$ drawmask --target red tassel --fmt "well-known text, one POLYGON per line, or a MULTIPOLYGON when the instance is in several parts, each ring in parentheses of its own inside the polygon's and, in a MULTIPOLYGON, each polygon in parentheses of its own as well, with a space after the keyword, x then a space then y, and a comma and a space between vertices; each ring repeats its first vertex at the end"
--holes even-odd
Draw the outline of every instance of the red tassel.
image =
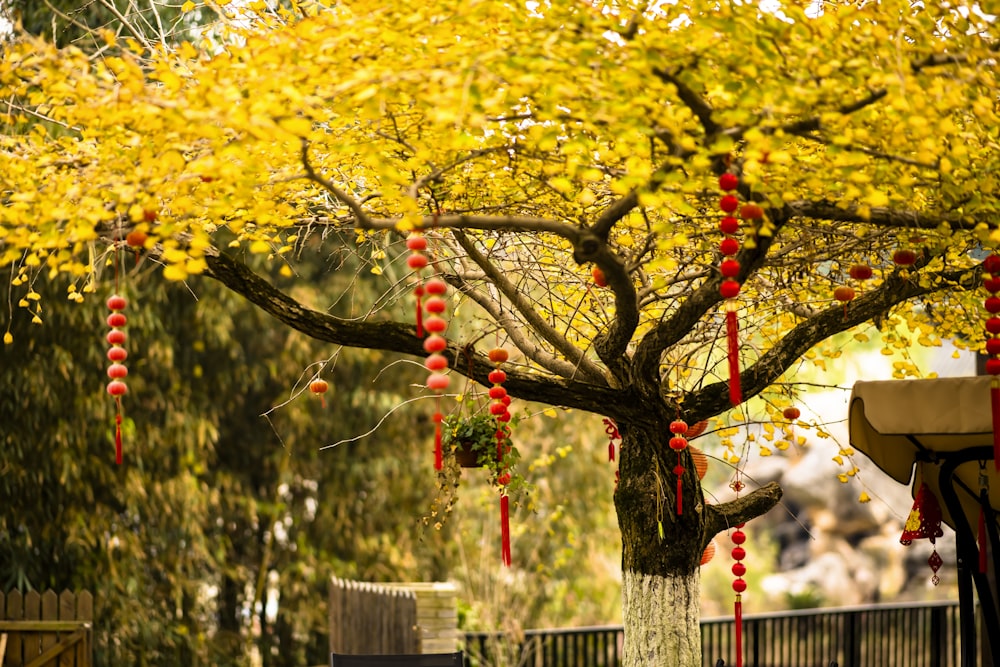
MULTIPOLYGON (((121 431, 122 418, 120 412, 116 416, 116 432, 115 436, 116 452, 116 464, 121 465, 123 460, 122 451, 122 429, 121 431)), ((119 405, 119 411, 120 409, 120 403, 119 405)))
POLYGON ((615 461, 615 447, 613 442, 610 442, 608 448, 608 454, 610 463, 615 461))
POLYGON ((987 545, 986 528, 985 513, 981 506, 978 521, 978 538, 979 564, 979 572, 984 575, 987 571, 987 545))
POLYGON ((678 474, 677 479, 676 502, 676 511, 677 515, 682 515, 682 476, 678 474))
POLYGON ((511 551, 509 521, 509 500, 507 495, 503 495, 500 500, 501 522, 502 561, 504 565, 509 567, 511 564, 511 551))
POLYGON ((439 471, 443 469, 442 431, 441 425, 442 417, 441 413, 439 412, 434 415, 435 427, 435 461, 434 466, 435 470, 439 471))
POLYGON ((423 319, 422 315, 423 311, 421 298, 424 293, 424 288, 419 285, 415 288, 414 292, 416 299, 416 335, 419 339, 424 337, 423 323, 423 319))
POLYGON ((735 647, 736 651, 735 662, 735 667, 742 667, 743 663, 742 630, 742 606, 740 597, 738 594, 734 605, 735 625, 735 647))
POLYGON ((738 327, 737 315, 735 309, 729 309, 727 305, 726 322, 728 349, 728 357, 730 378, 729 382, 730 388, 730 399, 733 406, 739 405, 742 401, 740 382, 738 327))
POLYGON ((992 414, 993 434, 994 456, 995 469, 1000 473, 1000 379, 994 377, 991 383, 991 402, 992 414))

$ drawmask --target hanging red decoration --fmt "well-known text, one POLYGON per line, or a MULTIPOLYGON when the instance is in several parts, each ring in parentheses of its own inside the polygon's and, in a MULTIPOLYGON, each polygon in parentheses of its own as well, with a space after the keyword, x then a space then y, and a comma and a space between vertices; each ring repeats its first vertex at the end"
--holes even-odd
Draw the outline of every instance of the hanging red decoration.
POLYGON ((799 408, 792 406, 784 408, 782 415, 789 423, 789 429, 790 437, 794 442, 794 423, 801 416, 801 412, 799 408))
POLYGON ((741 523, 736 526, 736 530, 732 534, 731 539, 735 546, 732 550, 732 556, 735 562, 732 567, 732 572, 736 578, 733 582, 732 587, 735 593, 734 613, 735 633, 736 667, 742 667, 743 663, 742 632, 742 594, 746 591, 747 585, 743 578, 747 570, 742 561, 746 558, 746 552, 743 546, 746 540, 746 536, 742 529, 745 524, 741 523))
POLYGON ((703 566, 705 565, 713 559, 716 553, 716 548, 714 541, 710 541, 704 550, 702 556, 700 560, 700 565, 703 566))
POLYGON ((327 381, 320 379, 315 379, 310 384, 309 388, 312 393, 320 397, 321 407, 326 408, 325 398, 325 394, 328 390, 329 386, 327 381))
POLYGON ((848 310, 848 303, 855 298, 856 293, 853 287, 841 285, 835 288, 834 293, 834 298, 843 304, 844 319, 847 320, 848 310))
MULTIPOLYGON (((739 208, 739 198, 733 193, 740 183, 737 175, 726 172, 719 177, 719 187, 726 193, 720 198, 719 207, 726 214, 719 223, 719 229, 726 236, 720 243, 720 251, 724 258, 720 264, 720 272, 723 278, 720 288, 720 294, 725 300, 727 352, 729 375, 730 401, 735 406, 742 402, 742 394, 740 384, 738 325, 736 298, 740 290, 739 277, 741 266, 735 256, 739 251, 741 243, 734 237, 739 231, 739 221, 731 215, 739 208)), ((747 203, 740 210, 740 215, 745 219, 759 219, 763 217, 763 211, 758 205, 747 203)))
POLYGON ((689 445, 688 449, 692 458, 692 462, 699 480, 702 480, 707 473, 708 463, 708 458, 701 450, 693 446, 689 445))
POLYGON ((688 447, 688 442, 684 435, 688 430, 688 425, 683 421, 678 419, 670 423, 670 431, 673 435, 669 441, 669 447, 676 452, 677 462, 673 471, 676 477, 676 511, 677 515, 682 515, 682 500, 683 478, 685 470, 682 463, 682 451, 688 447))
POLYGON ((989 295, 985 300, 984 306, 989 316, 985 325, 987 334, 986 351, 989 356, 986 362, 986 373, 992 376, 990 388, 995 470, 1000 471, 1000 316, 1000 299, 997 295, 1000 290, 1000 255, 994 253, 984 258, 983 267, 985 273, 984 286, 989 295))
POLYGON ((488 380, 493 384, 488 393, 492 401, 489 412, 497 419, 498 426, 496 431, 497 449, 496 459, 499 464, 499 473, 496 480, 500 488, 501 552, 503 565, 510 567, 512 561, 509 520, 509 497, 506 488, 510 481, 510 477, 505 460, 511 449, 509 436, 510 432, 508 424, 511 418, 509 407, 511 400, 505 388, 501 386, 506 379, 506 373, 498 367, 508 360, 509 356, 505 349, 497 347, 489 351, 488 358, 497 367, 488 374, 488 380))
POLYGON ((127 318, 123 312, 127 306, 127 300, 122 296, 115 294, 108 298, 106 304, 111 313, 107 318, 108 325, 111 329, 105 338, 111 346, 107 353, 107 358, 112 362, 107 371, 110 381, 107 385, 107 391, 115 400, 116 409, 115 424, 115 446, 116 464, 120 465, 123 461, 122 444, 122 408, 121 397, 127 393, 127 386, 124 380, 128 374, 127 368, 123 363, 127 358, 127 351, 122 347, 126 341, 127 337, 123 329, 127 323, 127 318))
POLYGON ((595 266, 592 271, 592 275, 595 285, 602 288, 607 286, 607 281, 605 275, 603 271, 600 267, 595 266))
POLYGON ((615 462, 615 455, 616 445, 621 439, 616 423, 613 419, 608 418, 604 418, 603 422, 605 426, 605 432, 609 439, 608 448, 608 457, 610 462, 615 462))
POLYGON ((893 257, 893 261, 897 266, 905 267, 913 265, 916 261, 916 254, 913 250, 907 249, 901 249, 894 252, 893 257))
POLYGON ((426 238, 420 232, 412 232, 407 238, 406 244, 411 253, 407 260, 408 265, 416 274, 416 284, 414 290, 414 294, 416 302, 416 334, 417 338, 423 338, 424 334, 422 318, 423 310, 421 301, 426 289, 422 284, 421 272, 428 264, 427 256, 423 252, 427 246, 426 238))
MULTIPOLYGON (((446 373, 449 366, 448 359, 442 353, 447 349, 447 342, 443 335, 447 328, 447 322, 443 316, 448 308, 445 298, 448 288, 446 281, 434 276, 415 289, 417 299, 417 337, 423 337, 425 330, 429 335, 424 340, 424 349, 428 354, 424 364, 430 373, 426 382, 427 388, 438 394, 435 413, 433 419, 435 425, 434 446, 434 468, 438 471, 443 470, 442 427, 443 417, 440 404, 441 394, 450 386, 450 377, 446 373), (424 318, 422 312, 425 309, 430 315, 424 318), (428 297, 423 304, 420 300, 424 295, 428 297)), ((409 266, 418 272, 427 265, 426 258, 422 253, 426 248, 426 238, 414 232, 407 240, 407 245, 412 254, 408 260, 409 266)))
POLYGON ((871 278, 873 274, 871 267, 865 264, 855 264, 850 267, 849 274, 852 279, 859 280, 867 280, 871 278))
MULTIPOLYGON (((903 532, 900 538, 900 544, 909 545, 915 539, 929 539, 931 544, 935 545, 936 538, 943 536, 942 524, 942 514, 939 501, 926 483, 921 483, 914 500, 911 510, 905 523, 903 532)), ((934 548, 927 562, 933 571, 932 582, 936 586, 940 580, 937 573, 942 564, 942 560, 934 548)))

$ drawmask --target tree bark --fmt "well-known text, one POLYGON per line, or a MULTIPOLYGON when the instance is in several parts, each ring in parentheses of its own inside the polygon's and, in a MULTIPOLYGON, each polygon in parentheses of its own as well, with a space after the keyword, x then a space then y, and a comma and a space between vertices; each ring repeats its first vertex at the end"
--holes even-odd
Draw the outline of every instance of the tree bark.
POLYGON ((622 440, 620 460, 620 480, 615 493, 615 502, 623 544, 623 614, 625 634, 624 667, 697 667, 701 666, 700 605, 700 558, 705 546, 714 535, 767 512, 780 500, 781 490, 775 482, 751 491, 730 502, 707 506, 688 449, 677 453, 669 448, 669 421, 665 419, 661 425, 618 424, 622 440), (680 513, 677 502, 677 477, 674 467, 683 465, 680 513))
POLYGON ((623 574, 623 616, 625 631, 623 665, 627 667, 670 665, 678 667, 701 666, 700 632, 700 579, 697 571, 685 575, 667 576, 644 574, 626 570, 623 574))

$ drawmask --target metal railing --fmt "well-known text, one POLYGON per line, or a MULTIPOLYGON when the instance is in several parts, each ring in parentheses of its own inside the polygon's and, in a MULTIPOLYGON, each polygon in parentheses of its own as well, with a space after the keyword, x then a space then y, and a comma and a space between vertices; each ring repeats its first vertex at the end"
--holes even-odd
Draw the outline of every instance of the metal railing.
MULTIPOLYGON (((959 615, 957 602, 920 603, 800 610, 769 614, 745 615, 743 629, 744 666, 749 667, 867 667, 959 667, 959 615)), ((511 637, 496 633, 472 632, 465 635, 466 667, 616 667, 620 666, 624 634, 622 626, 601 626, 561 630, 528 630, 520 637, 511 637)), ((734 664, 735 640, 732 616, 702 620, 702 667, 734 664)))

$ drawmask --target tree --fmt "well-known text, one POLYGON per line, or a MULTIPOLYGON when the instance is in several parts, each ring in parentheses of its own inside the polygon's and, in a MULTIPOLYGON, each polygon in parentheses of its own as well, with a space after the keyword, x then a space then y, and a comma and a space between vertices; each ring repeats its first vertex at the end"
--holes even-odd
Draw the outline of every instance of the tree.
MULTIPOLYGON (((423 341, 393 305, 408 300, 415 276, 402 259, 403 236, 420 232, 428 241, 432 267, 452 288, 448 307, 466 323, 447 332, 451 372, 489 386, 489 350, 497 339, 515 351, 504 386, 512 396, 613 418, 623 437, 616 502, 623 543, 626 664, 698 665, 698 560, 711 537, 763 513, 777 502, 781 491, 771 484, 717 505, 705 504, 687 451, 668 448, 672 421, 693 423, 730 412, 733 403, 753 399, 778 422, 798 390, 794 372, 800 363, 825 363, 824 340, 872 321, 890 336, 896 321, 907 321, 915 335, 889 344, 937 343, 946 335, 981 344, 981 255, 997 242, 995 25, 972 2, 941 8, 901 2, 816 4, 765 11, 749 4, 539 3, 520 8, 498 3, 434 2, 371 10, 364 3, 298 4, 271 12, 258 2, 259 16, 204 44, 151 51, 112 48, 98 58, 25 38, 9 46, 0 68, 8 125, 2 154, 5 206, 0 212, 0 264, 13 264, 23 290, 38 276, 68 277, 79 300, 106 278, 94 256, 134 231, 167 280, 215 279, 292 328, 327 343, 425 356, 423 341), (299 251, 318 244, 334 253, 356 253, 385 283, 384 295, 349 318, 329 315, 323 302, 292 297, 246 265, 247 253, 266 255, 293 278, 299 251), (723 191, 735 196, 742 218, 719 229, 723 191), (730 358, 738 362, 739 393, 730 390, 730 358), (337 243, 343 229, 358 230, 353 242, 337 243), (675 513, 678 463, 683 510, 675 513)), ((738 466, 744 452, 730 439, 729 460, 738 466)), ((28 299, 24 316, 37 317, 38 302, 28 299)))

